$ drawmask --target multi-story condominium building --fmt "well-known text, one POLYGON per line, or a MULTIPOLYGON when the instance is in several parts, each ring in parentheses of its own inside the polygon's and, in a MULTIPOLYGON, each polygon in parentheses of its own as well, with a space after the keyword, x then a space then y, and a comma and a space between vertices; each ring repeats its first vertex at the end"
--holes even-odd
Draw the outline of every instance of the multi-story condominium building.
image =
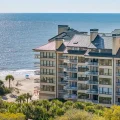
POLYGON ((34 72, 40 76, 40 98, 45 99, 59 98, 63 98, 69 100, 85 101, 102 104, 109 106, 113 104, 120 104, 120 34, 120 30, 115 30, 110 33, 99 33, 99 29, 90 29, 90 35, 86 32, 80 32, 76 30, 70 28, 66 25, 58 25, 58 35, 48 40, 48 43, 33 50, 36 52, 35 57, 39 59, 38 71, 34 72))

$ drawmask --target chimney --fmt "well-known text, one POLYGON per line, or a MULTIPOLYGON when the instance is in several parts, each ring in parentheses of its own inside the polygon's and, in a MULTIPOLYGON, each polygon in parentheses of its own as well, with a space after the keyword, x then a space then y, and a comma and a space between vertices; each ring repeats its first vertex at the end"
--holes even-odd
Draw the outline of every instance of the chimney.
POLYGON ((61 46, 64 40, 65 39, 57 38, 56 37, 55 43, 56 41, 55 46, 56 44, 56 50, 61 46))
POLYGON ((118 51, 120 47, 120 34, 112 34, 113 40, 112 46, 113 44, 112 49, 112 55, 116 55, 116 54, 118 51))
POLYGON ((63 33, 61 32, 66 32, 69 28, 69 26, 67 25, 58 25, 58 34, 63 33))
POLYGON ((93 41, 96 37, 98 35, 98 31, 100 30, 96 29, 90 29, 90 41, 93 41))

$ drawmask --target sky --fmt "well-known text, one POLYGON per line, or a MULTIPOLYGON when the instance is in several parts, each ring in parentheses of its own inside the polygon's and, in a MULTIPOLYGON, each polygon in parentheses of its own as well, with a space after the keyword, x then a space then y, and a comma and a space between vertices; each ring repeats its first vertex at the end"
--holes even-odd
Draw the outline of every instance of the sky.
POLYGON ((120 0, 0 0, 0 13, 120 13, 120 0))

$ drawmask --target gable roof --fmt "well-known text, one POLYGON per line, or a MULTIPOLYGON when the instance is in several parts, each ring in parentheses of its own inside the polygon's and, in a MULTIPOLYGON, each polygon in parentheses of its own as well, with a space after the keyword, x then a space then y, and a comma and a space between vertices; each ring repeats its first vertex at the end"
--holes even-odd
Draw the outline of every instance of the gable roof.
POLYGON ((54 41, 56 39, 62 39, 67 40, 71 40, 71 39, 75 34, 79 34, 80 32, 74 29, 70 28, 65 32, 63 32, 55 36, 48 40, 49 41, 54 41))
POLYGON ((34 49, 34 50, 38 51, 43 50, 47 50, 52 51, 56 50, 55 45, 55 41, 51 41, 53 42, 49 42, 46 44, 34 49))
POLYGON ((74 35, 74 36, 68 44, 67 46, 70 47, 74 46, 75 47, 88 47, 90 43, 90 36, 81 34, 77 35, 74 35))
POLYGON ((103 49, 112 49, 112 37, 110 36, 105 36, 103 37, 99 35, 97 35, 95 39, 93 40, 95 41, 92 41, 88 48, 92 48, 103 49))

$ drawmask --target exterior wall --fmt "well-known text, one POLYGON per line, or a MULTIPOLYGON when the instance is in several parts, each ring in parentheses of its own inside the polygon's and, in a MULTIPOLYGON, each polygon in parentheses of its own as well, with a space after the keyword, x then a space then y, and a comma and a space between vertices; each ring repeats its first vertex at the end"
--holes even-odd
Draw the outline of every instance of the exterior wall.
POLYGON ((116 55, 116 52, 117 54, 119 47, 120 49, 120 37, 116 37, 118 36, 114 37, 113 38, 113 47, 112 54, 115 55, 116 55))
MULTIPOLYGON (((120 102, 118 99, 118 98, 120 99, 120 95, 117 94, 117 92, 120 87, 120 84, 118 87, 117 83, 119 78, 120 80, 120 76, 117 76, 116 72, 117 74, 118 69, 120 69, 120 66, 117 65, 117 61, 120 60, 120 59, 101 57, 89 57, 81 55, 69 54, 58 53, 52 52, 53 53, 56 55, 55 58, 42 58, 37 56, 37 58, 42 60, 42 61, 46 60, 53 61, 55 62, 55 66, 52 67, 48 66, 40 66, 40 69, 51 69, 56 71, 57 72, 53 75, 47 75, 41 74, 40 76, 40 99, 44 99, 61 98, 72 100, 84 101, 88 102, 92 102, 100 104, 108 107, 113 104, 120 104, 120 102), (90 77, 88 77, 89 79, 85 81, 80 81, 79 79, 79 75, 86 75, 89 73, 85 72, 79 72, 79 67, 82 66, 88 66, 89 70, 92 70, 93 67, 97 67, 98 73, 97 75, 91 75, 93 74, 87 75, 90 77), (112 75, 111 76, 105 75, 100 75, 99 73, 101 68, 102 69, 107 69, 105 68, 113 70, 112 71, 112 75), (112 84, 110 85, 104 84, 100 84, 99 82, 100 78, 111 78, 112 80, 112 84), (112 89, 112 94, 104 94, 99 93, 99 88, 107 88, 112 89), (54 78, 55 82, 54 83, 50 83, 42 82, 41 79, 44 77, 50 77, 54 78), (41 89, 41 87, 42 85, 47 86, 53 86, 55 87, 55 91, 45 91, 41 89), (100 60, 111 60, 112 62, 112 66, 102 65, 99 64, 100 60), (111 103, 108 104, 104 103, 100 103, 100 97, 105 98, 111 98, 111 103), (98 76, 98 83, 89 83, 92 77, 93 76, 98 76), (92 90, 93 86, 97 86, 98 91, 97 93, 91 92, 90 94, 90 89, 92 90), (88 97, 87 99, 79 98, 79 93, 81 93, 89 96, 88 97), (90 63, 92 59, 98 59, 98 64, 90 64, 89 61, 90 63), (79 89, 79 85, 88 85, 88 89, 79 89), (81 57, 87 59, 87 61, 83 62, 79 62, 79 57, 81 57), (76 73, 77 78, 75 79, 73 79, 70 75, 74 74, 76 73), (66 73, 67 77, 62 74, 60 76, 60 73, 66 73), (94 100, 96 96, 97 97, 98 95, 98 100, 94 100), (76 65, 77 70, 72 66, 76 65), (71 71, 68 69, 66 68, 70 68, 74 71, 71 71), (63 81, 67 81, 66 83, 63 81), (76 57, 76 62, 75 60, 76 57), (67 87, 69 86, 70 88, 67 87), (77 88, 74 87, 76 86, 77 88), (67 79, 68 78, 70 79, 67 79)), ((47 50, 46 52, 48 52, 47 50)))
POLYGON ((66 32, 68 30, 69 26, 67 25, 58 25, 58 34, 63 33, 61 32, 66 32))
POLYGON ((56 55, 55 51, 41 51, 40 54, 40 94, 39 92, 40 96, 39 94, 40 99, 51 99, 56 98, 56 55))

